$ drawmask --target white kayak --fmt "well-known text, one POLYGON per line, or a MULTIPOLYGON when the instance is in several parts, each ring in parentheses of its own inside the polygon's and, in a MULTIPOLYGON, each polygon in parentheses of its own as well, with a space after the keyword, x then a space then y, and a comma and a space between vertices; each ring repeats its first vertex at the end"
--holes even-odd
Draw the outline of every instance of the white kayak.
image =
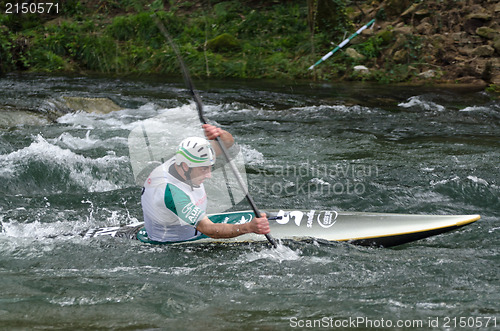
MULTIPOLYGON (((342 212, 323 210, 277 210, 266 212, 270 222, 272 236, 276 239, 297 241, 312 240, 323 242, 347 242, 358 245, 388 247, 399 245, 457 229, 480 219, 480 215, 428 215, 352 212, 342 212)), ((100 236, 124 237, 139 240, 146 243, 157 244, 232 243, 242 243, 267 241, 264 235, 246 234, 235 238, 225 239, 214 239, 204 236, 194 240, 179 242, 156 242, 149 239, 142 222, 121 227, 112 227, 93 229, 88 230, 82 233, 83 238, 90 238, 100 236)), ((208 215, 213 222, 239 224, 248 222, 255 216, 251 210, 208 215)))

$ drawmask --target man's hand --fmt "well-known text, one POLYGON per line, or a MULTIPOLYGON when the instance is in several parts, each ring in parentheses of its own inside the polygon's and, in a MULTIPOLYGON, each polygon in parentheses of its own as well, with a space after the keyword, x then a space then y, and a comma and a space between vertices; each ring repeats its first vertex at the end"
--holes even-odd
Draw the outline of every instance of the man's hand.
POLYGON ((249 222, 249 227, 250 225, 251 232, 258 234, 265 234, 263 235, 270 233, 270 228, 268 220, 265 213, 261 213, 261 217, 259 218, 253 218, 251 222, 249 222))
POLYGON ((204 129, 205 135, 206 136, 208 140, 215 140, 216 138, 222 136, 225 131, 220 128, 210 124, 203 124, 202 127, 204 129))
MULTIPOLYGON (((203 124, 202 127, 204 130, 205 136, 206 136, 208 140, 214 140, 218 137, 220 137, 220 139, 224 144, 225 148, 230 148, 234 143, 234 139, 232 135, 227 131, 213 125, 209 124, 203 124)), ((212 142, 212 147, 214 148, 216 155, 220 155, 222 152, 215 142, 212 142)))

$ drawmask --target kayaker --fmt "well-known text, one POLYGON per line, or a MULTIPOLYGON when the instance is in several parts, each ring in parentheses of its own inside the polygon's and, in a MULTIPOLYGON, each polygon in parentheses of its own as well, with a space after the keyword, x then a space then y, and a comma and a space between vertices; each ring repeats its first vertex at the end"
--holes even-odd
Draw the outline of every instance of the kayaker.
POLYGON ((149 239, 159 242, 170 242, 183 241, 195 239, 203 234, 213 238, 233 238, 247 233, 266 234, 270 232, 269 223, 265 214, 245 224, 232 224, 214 223, 206 216, 207 198, 203 183, 207 179, 211 178, 211 169, 215 162, 216 156, 222 153, 219 147, 214 141, 218 136, 226 148, 230 148, 234 143, 234 138, 230 133, 218 127, 204 123, 203 127, 206 138, 196 137, 187 138, 182 141, 177 149, 176 155, 153 170, 144 183, 141 201, 144 217, 145 226, 149 239))

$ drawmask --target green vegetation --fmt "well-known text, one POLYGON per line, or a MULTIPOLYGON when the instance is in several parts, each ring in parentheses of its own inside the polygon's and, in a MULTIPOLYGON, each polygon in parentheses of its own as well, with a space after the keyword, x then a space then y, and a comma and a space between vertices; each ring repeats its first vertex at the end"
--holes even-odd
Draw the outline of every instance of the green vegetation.
MULTIPOLYGON (((400 60, 389 59, 381 65, 375 65, 381 53, 396 41, 390 32, 369 37, 358 37, 362 42, 352 47, 364 57, 363 61, 355 60, 340 52, 313 72, 306 69, 332 48, 331 42, 341 43, 345 32, 351 34, 360 23, 355 24, 349 19, 346 1, 335 0, 327 1, 302 0, 298 1, 233 1, 143 1, 137 0, 115 1, 92 1, 63 0, 54 2, 59 4, 60 13, 42 14, 0 14, 0 73, 14 71, 61 72, 96 72, 113 74, 160 73, 179 75, 179 70, 174 52, 163 39, 150 15, 155 10, 177 43, 192 74, 200 77, 271 78, 302 79, 335 79, 341 77, 348 79, 368 79, 386 82, 403 81, 411 76, 411 64, 419 60, 419 40, 405 40, 400 60), (351 68, 360 63, 380 68, 360 78, 351 68)), ((2 12, 8 1, 0 1, 2 12)))

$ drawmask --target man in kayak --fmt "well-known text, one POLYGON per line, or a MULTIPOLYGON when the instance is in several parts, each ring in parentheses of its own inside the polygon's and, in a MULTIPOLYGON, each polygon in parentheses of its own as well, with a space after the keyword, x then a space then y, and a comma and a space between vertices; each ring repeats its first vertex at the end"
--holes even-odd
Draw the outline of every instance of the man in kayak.
POLYGON ((179 146, 175 156, 153 170, 145 182, 141 199, 146 231, 149 239, 159 242, 175 242, 195 239, 203 234, 213 238, 231 238, 247 233, 266 234, 270 232, 269 223, 264 213, 246 224, 232 224, 214 223, 206 216, 207 196, 203 184, 205 180, 211 178, 211 168, 215 161, 216 156, 222 152, 214 141, 218 136, 226 148, 230 148, 234 142, 233 136, 228 132, 212 125, 204 124, 203 129, 208 140, 198 137, 192 137, 184 139, 179 146))

